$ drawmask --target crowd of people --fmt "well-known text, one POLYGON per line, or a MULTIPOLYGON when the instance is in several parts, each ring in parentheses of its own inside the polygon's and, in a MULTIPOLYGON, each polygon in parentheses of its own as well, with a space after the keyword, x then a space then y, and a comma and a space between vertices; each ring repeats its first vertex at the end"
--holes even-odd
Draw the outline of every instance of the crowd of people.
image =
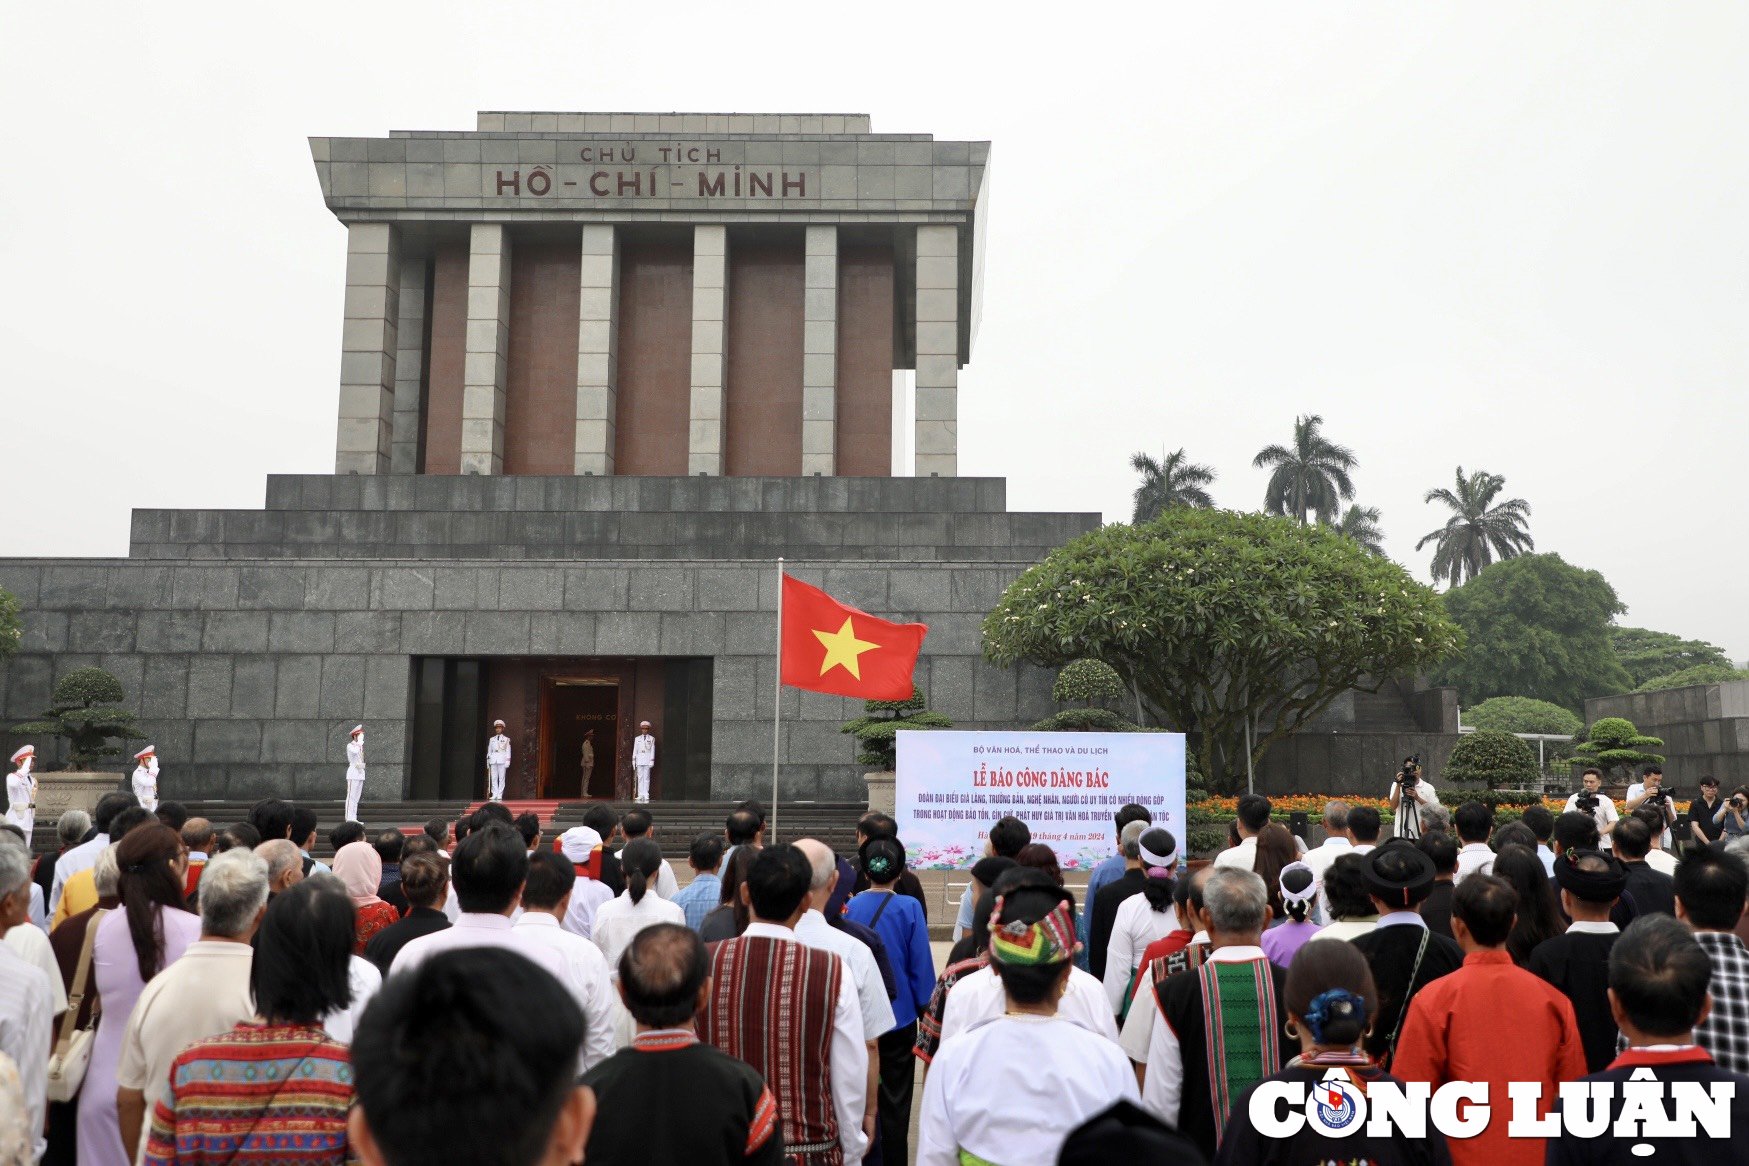
MULTIPOLYGON (((1687 834, 1649 773, 1619 814, 1594 780, 1559 817, 1537 807, 1506 823, 1477 800, 1447 810, 1418 782, 1413 825, 1384 841, 1377 811, 1329 802, 1317 847, 1289 832, 1262 796, 1239 799, 1233 843, 1207 864, 1184 861, 1180 839, 1136 805, 1116 814, 1116 856, 1096 869, 1079 904, 1053 852, 1017 817, 993 822, 956 916, 954 949, 939 968, 929 940, 928 899, 888 815, 862 817, 854 856, 812 839, 767 844, 763 807, 749 801, 688 845, 684 887, 657 845, 651 812, 590 805, 581 824, 548 838, 539 819, 496 804, 407 833, 344 821, 330 830, 331 865, 314 858, 319 822, 306 808, 267 798, 228 828, 117 792, 57 823, 59 849, 34 863, 16 831, 0 832, 0 1163, 94 1166, 187 1163, 709 1163, 1045 1166, 1087 1163, 1565 1163, 1627 1161, 1627 1142, 1571 1136, 1509 1137, 1504 1104, 1476 1137, 1448 1140, 1435 1129, 1359 1130, 1337 1146, 1309 1126, 1285 1139, 1258 1127, 1250 1109, 1259 1089, 1341 1081, 1361 1095, 1380 1084, 1538 1083, 1547 1114, 1563 1081, 1661 1080, 1737 1084, 1734 1119, 1749 1108, 1748 840, 1728 832, 1729 802, 1706 812, 1715 831, 1687 834)), ((1737 1143, 1658 1141, 1659 1160, 1732 1161, 1737 1143)))

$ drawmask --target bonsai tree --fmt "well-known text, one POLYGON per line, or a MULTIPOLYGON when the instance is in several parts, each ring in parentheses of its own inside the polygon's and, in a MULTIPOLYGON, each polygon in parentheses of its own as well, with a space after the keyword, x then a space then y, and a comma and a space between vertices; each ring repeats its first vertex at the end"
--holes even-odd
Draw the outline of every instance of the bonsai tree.
POLYGON ((1052 687, 1052 700, 1065 704, 1080 702, 1077 706, 1062 710, 1035 723, 1032 728, 1038 731, 1101 731, 1124 732, 1138 731, 1138 726, 1098 703, 1121 698, 1127 691, 1117 671, 1098 659, 1084 658, 1069 662, 1060 671, 1052 687))
POLYGON ((121 755, 122 750, 109 742, 132 737, 135 714, 119 706, 127 695, 117 678, 100 668, 84 667, 69 672, 57 681, 52 691, 52 706, 43 713, 43 719, 14 726, 13 732, 24 735, 52 735, 65 739, 69 745, 70 762, 75 769, 84 769, 104 758, 121 755))
POLYGON ((1483 782, 1491 789, 1534 789, 1540 785, 1541 774, 1534 749, 1526 742, 1504 731, 1480 729, 1459 739, 1444 770, 1445 779, 1454 783, 1483 782))
POLYGON ((1630 770, 1636 765, 1664 762, 1664 756, 1645 750, 1665 744, 1661 738, 1640 735, 1631 721, 1617 717, 1605 717, 1591 725, 1587 740, 1576 743, 1571 760, 1575 765, 1594 766, 1612 776, 1619 770, 1630 770))
POLYGON ((905 700, 864 702, 865 716, 846 722, 840 731, 854 735, 860 747, 856 763, 875 767, 880 771, 893 771, 896 767, 896 733, 902 730, 927 730, 952 728, 952 722, 945 716, 926 707, 926 700, 921 688, 914 685, 911 697, 905 700))

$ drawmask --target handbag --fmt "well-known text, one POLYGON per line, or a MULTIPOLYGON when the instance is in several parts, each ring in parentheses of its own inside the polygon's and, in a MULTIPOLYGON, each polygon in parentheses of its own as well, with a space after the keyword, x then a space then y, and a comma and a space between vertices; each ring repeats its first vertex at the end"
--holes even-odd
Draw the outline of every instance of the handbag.
POLYGON ((87 928, 67 1009, 47 1070, 47 1100, 54 1102, 71 1102, 77 1097, 90 1062, 98 1017, 95 1008, 89 1025, 80 1029, 76 1024, 82 1007, 91 970, 93 944, 98 925, 107 910, 94 912, 87 928))

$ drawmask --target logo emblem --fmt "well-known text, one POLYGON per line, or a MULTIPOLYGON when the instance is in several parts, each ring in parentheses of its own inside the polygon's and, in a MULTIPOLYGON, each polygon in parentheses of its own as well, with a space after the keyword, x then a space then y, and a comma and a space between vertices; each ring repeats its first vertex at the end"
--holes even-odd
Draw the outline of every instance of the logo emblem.
POLYGON ((1310 1088, 1306 1106, 1306 1115, 1310 1123, 1326 1136, 1339 1137, 1350 1135, 1360 1128, 1364 1112, 1364 1096, 1344 1072, 1333 1068, 1324 1078, 1310 1088))

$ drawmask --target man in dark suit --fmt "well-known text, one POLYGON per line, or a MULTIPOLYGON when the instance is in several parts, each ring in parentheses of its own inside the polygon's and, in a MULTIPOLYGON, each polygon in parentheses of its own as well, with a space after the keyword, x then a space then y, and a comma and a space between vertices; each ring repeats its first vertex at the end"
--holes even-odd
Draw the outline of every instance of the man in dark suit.
POLYGON ((1625 894, 1630 897, 1638 914, 1657 912, 1673 915, 1675 910, 1674 880, 1654 869, 1645 860, 1651 841, 1651 831, 1645 822, 1628 815, 1619 820, 1612 834, 1615 856, 1620 859, 1627 871, 1625 894))
POLYGON ((448 879, 445 864, 437 854, 423 851, 405 857, 401 864, 400 887, 410 905, 407 915, 376 934, 366 944, 363 955, 386 976, 395 957, 404 945, 418 937, 448 928, 451 924, 442 909, 448 879))

